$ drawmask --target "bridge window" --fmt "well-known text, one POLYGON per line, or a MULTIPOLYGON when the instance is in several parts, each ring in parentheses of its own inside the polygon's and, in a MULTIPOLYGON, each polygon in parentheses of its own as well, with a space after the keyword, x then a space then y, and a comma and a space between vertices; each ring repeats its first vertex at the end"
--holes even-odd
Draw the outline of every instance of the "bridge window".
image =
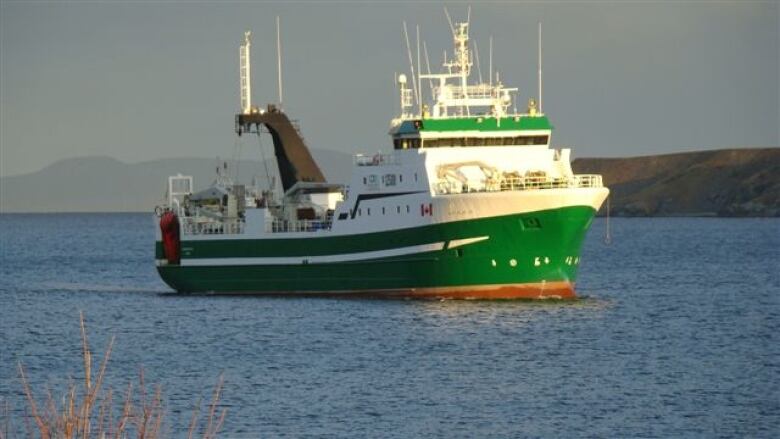
POLYGON ((444 147, 463 147, 486 146, 506 146, 529 145, 548 145, 549 136, 545 135, 539 136, 523 136, 501 137, 476 137, 454 138, 424 139, 423 146, 427 148, 444 147))
POLYGON ((416 149, 421 147, 421 139, 417 138, 409 138, 397 139, 397 138, 393 140, 395 150, 396 149, 416 149))

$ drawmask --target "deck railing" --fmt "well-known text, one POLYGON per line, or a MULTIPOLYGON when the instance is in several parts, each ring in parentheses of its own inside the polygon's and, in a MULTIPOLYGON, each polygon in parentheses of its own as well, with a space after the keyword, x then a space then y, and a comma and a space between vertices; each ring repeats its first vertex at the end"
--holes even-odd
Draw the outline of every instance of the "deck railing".
MULTIPOLYGON (((476 85, 468 85, 465 95, 460 87, 452 88, 447 86, 447 92, 450 93, 452 99, 491 99, 495 97, 495 88, 487 84, 480 84, 476 85)), ((437 97, 440 93, 440 87, 434 87, 433 95, 437 97)))
POLYGON ((236 234, 240 234, 244 233, 245 224, 243 220, 231 219, 223 222, 210 220, 204 221, 203 218, 193 217, 180 217, 182 231, 184 235, 193 235, 236 234))
POLYGON ((589 174, 582 174, 567 178, 552 177, 546 176, 531 176, 502 178, 497 180, 486 180, 478 185, 447 180, 441 180, 433 185, 433 190, 436 195, 463 193, 478 192, 492 192, 549 189, 572 188, 588 188, 603 187, 601 175, 589 174))
POLYGON ((597 174, 577 174, 579 175, 574 175, 575 185, 574 187, 591 188, 595 188, 603 186, 602 176, 597 174))

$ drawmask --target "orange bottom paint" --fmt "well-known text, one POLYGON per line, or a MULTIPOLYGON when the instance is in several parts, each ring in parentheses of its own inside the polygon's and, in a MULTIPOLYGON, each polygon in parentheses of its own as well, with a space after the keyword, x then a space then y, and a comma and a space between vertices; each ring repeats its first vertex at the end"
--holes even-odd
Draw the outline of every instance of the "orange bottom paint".
POLYGON ((400 297, 446 299, 469 299, 473 300, 508 299, 571 299, 576 298, 573 284, 568 282, 545 282, 543 283, 532 283, 505 285, 487 286, 442 287, 432 288, 420 288, 396 292, 400 297))
POLYGON ((344 298, 413 299, 446 299, 469 300, 500 300, 523 299, 571 299, 576 298, 573 283, 562 281, 548 282, 498 285, 485 285, 450 287, 438 287, 357 291, 351 290, 314 292, 306 291, 243 292, 235 292, 215 293, 222 295, 296 296, 344 298))

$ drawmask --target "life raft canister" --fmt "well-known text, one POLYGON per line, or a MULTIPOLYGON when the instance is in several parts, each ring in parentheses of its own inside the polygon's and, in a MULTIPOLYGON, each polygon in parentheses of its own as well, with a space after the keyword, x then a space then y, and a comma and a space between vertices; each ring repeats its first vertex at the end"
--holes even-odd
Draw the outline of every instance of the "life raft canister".
POLYGON ((178 218, 174 212, 168 211, 163 214, 160 220, 160 227, 162 234, 163 253, 169 264, 180 264, 180 246, 179 223, 178 218))

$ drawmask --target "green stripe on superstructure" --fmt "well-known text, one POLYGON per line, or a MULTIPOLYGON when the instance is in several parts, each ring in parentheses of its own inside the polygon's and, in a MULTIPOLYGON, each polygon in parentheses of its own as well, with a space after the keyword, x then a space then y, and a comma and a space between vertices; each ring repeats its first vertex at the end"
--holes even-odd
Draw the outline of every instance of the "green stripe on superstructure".
POLYGON ((516 121, 514 117, 507 117, 499 119, 491 117, 479 117, 459 118, 437 119, 424 119, 417 121, 408 120, 403 122, 397 131, 397 134, 409 134, 416 133, 420 131, 431 132, 464 131, 506 131, 529 130, 552 130, 553 128, 546 116, 519 116, 516 121), (419 129, 414 125, 419 124, 419 129))

